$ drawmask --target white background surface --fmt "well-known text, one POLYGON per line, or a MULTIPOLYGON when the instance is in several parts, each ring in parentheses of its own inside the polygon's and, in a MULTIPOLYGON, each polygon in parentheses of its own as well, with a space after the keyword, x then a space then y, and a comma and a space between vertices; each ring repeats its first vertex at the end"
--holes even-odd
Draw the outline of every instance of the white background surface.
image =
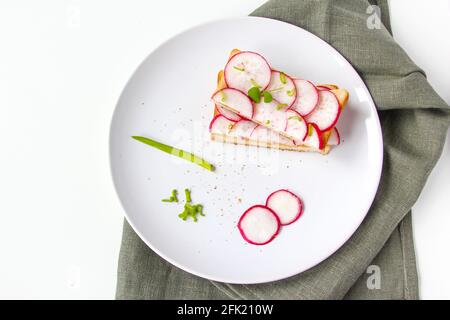
MULTIPOLYGON (((0 141, 1 148, 0 185, 0 298, 52 298, 65 299, 114 298, 117 260, 119 250, 123 212, 115 195, 109 174, 107 141, 110 119, 117 99, 127 79, 147 54, 167 38, 193 25, 213 19, 246 15, 265 0, 230 0, 226 2, 206 0, 136 1, 128 5, 123 1, 32 1, 3 0, 0 4, 0 141)), ((450 279, 447 275, 450 261, 449 241, 450 213, 450 139, 448 139, 443 154, 414 209, 414 226, 422 299, 450 298, 450 279)), ((450 104, 450 0, 421 1, 390 0, 394 37, 416 62, 427 72, 430 82, 446 101, 450 104)))

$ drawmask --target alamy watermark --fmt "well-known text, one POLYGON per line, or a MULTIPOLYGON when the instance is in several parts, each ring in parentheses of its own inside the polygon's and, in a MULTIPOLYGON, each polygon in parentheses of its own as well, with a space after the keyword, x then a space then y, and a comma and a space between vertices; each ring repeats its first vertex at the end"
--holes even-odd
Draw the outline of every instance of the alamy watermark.
POLYGON ((373 5, 371 5, 367 7, 366 12, 369 16, 366 21, 366 24, 367 28, 371 30, 376 29, 381 29, 381 10, 379 6, 373 5))
POLYGON ((371 265, 367 268, 366 273, 369 274, 369 275, 366 282, 367 288, 370 290, 380 289, 381 287, 381 270, 379 266, 377 265, 371 265))

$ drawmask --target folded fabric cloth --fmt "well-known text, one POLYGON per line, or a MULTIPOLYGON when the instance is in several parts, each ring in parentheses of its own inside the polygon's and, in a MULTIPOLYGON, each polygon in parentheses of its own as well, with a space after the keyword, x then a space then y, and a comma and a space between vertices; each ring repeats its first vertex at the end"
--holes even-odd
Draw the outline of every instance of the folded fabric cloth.
POLYGON ((281 20, 301 27, 315 34, 333 46, 352 63, 367 85, 378 108, 384 139, 384 164, 381 182, 374 202, 366 218, 351 239, 333 255, 315 267, 303 273, 281 281, 255 285, 235 285, 213 282, 189 274, 165 262, 143 243, 128 224, 124 223, 123 238, 119 261, 117 291, 117 299, 347 299, 417 299, 419 295, 411 222, 411 209, 441 153, 450 121, 450 108, 435 92, 428 83, 424 74, 395 42, 391 35, 387 1, 347 0, 271 0, 251 14, 281 20), (379 276, 373 283, 371 278, 376 272, 379 276), (376 13, 381 13, 380 22, 376 13))

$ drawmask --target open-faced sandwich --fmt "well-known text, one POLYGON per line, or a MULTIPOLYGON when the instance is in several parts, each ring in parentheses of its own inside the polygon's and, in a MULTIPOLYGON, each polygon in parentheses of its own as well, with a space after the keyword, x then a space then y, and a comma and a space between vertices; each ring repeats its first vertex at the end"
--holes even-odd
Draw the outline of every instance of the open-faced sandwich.
POLYGON ((336 124, 349 96, 347 90, 341 89, 334 85, 315 85, 307 80, 293 77, 284 72, 273 70, 262 56, 257 53, 233 49, 225 68, 218 73, 217 90, 211 97, 215 105, 214 117, 211 122, 210 127, 211 139, 229 143, 267 147, 298 151, 312 151, 327 154, 332 146, 340 144, 340 138, 336 124))

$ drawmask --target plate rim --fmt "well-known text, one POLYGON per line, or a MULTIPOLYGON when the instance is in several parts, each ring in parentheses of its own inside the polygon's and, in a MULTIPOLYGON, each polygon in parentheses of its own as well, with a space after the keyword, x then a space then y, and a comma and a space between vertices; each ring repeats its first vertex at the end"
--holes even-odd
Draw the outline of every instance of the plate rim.
POLYGON ((376 106, 372 96, 366 84, 350 62, 335 48, 327 42, 313 33, 303 28, 290 23, 270 18, 254 16, 242 16, 236 17, 210 20, 202 23, 196 24, 172 35, 152 49, 135 68, 124 85, 114 107, 114 110, 110 119, 108 142, 109 171, 113 184, 115 193, 118 199, 126 220, 142 241, 161 258, 178 268, 189 273, 208 280, 224 283, 235 284, 259 284, 277 281, 289 278, 298 275, 307 271, 334 255, 356 232, 366 217, 373 203, 380 184, 383 169, 384 159, 384 144, 380 120, 376 106), (174 39, 184 34, 199 28, 218 23, 225 23, 241 20, 270 21, 273 23, 278 23, 283 24, 290 28, 297 28, 309 34, 331 49, 337 56, 341 58, 354 73, 363 85, 362 87, 365 93, 369 98, 369 106, 372 110, 375 116, 375 121, 377 132, 379 139, 378 151, 379 159, 377 159, 378 173, 373 189, 370 196, 371 200, 360 220, 355 223, 355 228, 342 242, 338 244, 324 257, 320 257, 312 262, 309 266, 285 275, 277 276, 262 280, 254 281, 247 281, 228 279, 218 276, 214 276, 190 269, 190 267, 178 262, 167 256, 146 239, 135 224, 130 219, 121 197, 118 191, 117 182, 114 176, 112 148, 113 140, 113 126, 116 120, 118 108, 126 89, 137 72, 153 53, 174 39))

